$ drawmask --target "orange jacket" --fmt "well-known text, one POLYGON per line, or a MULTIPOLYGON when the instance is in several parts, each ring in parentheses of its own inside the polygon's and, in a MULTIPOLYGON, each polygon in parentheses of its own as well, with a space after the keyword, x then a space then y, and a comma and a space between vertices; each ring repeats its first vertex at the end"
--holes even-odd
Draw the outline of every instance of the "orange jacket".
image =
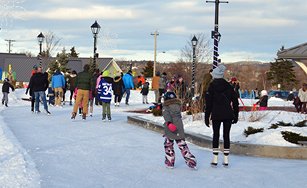
POLYGON ((158 76, 154 76, 152 80, 152 89, 154 90, 158 90, 159 88, 159 83, 160 77, 158 76))

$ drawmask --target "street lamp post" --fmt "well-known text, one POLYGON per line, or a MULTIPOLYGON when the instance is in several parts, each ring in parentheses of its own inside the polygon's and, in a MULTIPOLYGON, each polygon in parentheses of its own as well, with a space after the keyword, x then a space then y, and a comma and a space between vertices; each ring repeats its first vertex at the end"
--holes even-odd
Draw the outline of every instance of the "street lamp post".
POLYGON ((228 3, 228 1, 224 1, 216 0, 213 1, 209 0, 205 2, 208 3, 215 3, 215 16, 214 31, 211 32, 211 38, 214 39, 214 43, 213 58, 213 69, 218 66, 219 61, 220 62, 218 49, 219 43, 221 36, 221 34, 219 32, 219 4, 224 3, 228 3))
POLYGON ((195 35, 194 36, 191 41, 192 42, 193 52, 193 56, 192 71, 192 84, 191 89, 192 97, 194 97, 195 93, 195 71, 196 55, 196 48, 198 41, 198 40, 195 35))
POLYGON ((37 38, 39 45, 39 53, 38 57, 39 61, 40 61, 39 66, 42 66, 42 44, 44 40, 45 37, 42 33, 41 31, 40 33, 37 37, 37 38))
POLYGON ((96 53, 97 49, 97 36, 99 32, 101 27, 100 26, 97 22, 96 20, 93 25, 92 23, 91 29, 93 34, 94 40, 94 46, 93 61, 93 65, 96 70, 96 58, 98 57, 98 53, 96 53))
POLYGON ((157 50, 157 36, 159 36, 159 35, 158 31, 154 31, 156 32, 150 34, 153 36, 154 36, 154 61, 153 72, 153 76, 157 75, 156 74, 156 64, 157 50))
POLYGON ((42 33, 41 31, 40 33, 37 37, 37 38, 39 45, 39 54, 41 57, 42 53, 42 44, 45 37, 42 33))

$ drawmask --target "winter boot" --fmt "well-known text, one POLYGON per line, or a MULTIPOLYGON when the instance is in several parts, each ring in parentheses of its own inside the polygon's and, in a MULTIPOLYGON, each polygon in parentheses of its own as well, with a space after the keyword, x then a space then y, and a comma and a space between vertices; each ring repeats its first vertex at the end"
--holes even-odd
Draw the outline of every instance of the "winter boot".
POLYGON ((219 154, 218 148, 213 148, 213 158, 211 164, 212 167, 216 167, 218 163, 218 152, 219 154))
POLYGON ((229 163, 229 149, 224 149, 224 156, 223 165, 224 167, 228 167, 229 163))
POLYGON ((82 115, 82 119, 85 120, 86 120, 86 114, 84 112, 82 115))
POLYGON ((184 158, 186 163, 189 168, 196 169, 197 162, 194 155, 192 154, 191 153, 184 139, 180 140, 176 140, 177 143, 182 155, 184 158))
POLYGON ((167 168, 174 168, 175 158, 175 154, 173 146, 174 145, 174 141, 167 138, 165 138, 164 146, 165 152, 165 164, 167 168))
POLYGON ((71 119, 75 119, 76 115, 75 111, 74 113, 73 111, 71 118, 71 119))
POLYGON ((102 114, 102 121, 106 121, 106 114, 102 114))
POLYGON ((69 105, 72 106, 72 101, 70 101, 69 105))

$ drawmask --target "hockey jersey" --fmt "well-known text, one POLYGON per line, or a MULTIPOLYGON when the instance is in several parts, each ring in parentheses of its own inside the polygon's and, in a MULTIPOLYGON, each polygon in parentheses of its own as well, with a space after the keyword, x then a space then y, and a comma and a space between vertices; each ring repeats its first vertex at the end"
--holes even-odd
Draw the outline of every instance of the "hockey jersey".
POLYGON ((110 103, 112 98, 112 83, 108 83, 103 77, 100 81, 99 85, 98 86, 98 94, 100 101, 107 103, 110 103))

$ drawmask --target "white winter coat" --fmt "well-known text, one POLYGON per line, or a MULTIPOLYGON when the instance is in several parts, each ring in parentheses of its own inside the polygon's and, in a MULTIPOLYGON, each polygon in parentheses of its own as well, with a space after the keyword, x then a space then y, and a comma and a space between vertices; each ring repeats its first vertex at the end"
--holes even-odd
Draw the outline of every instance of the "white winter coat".
POLYGON ((301 102, 307 102, 307 90, 305 91, 303 91, 302 87, 300 90, 299 88, 298 96, 301 102))

